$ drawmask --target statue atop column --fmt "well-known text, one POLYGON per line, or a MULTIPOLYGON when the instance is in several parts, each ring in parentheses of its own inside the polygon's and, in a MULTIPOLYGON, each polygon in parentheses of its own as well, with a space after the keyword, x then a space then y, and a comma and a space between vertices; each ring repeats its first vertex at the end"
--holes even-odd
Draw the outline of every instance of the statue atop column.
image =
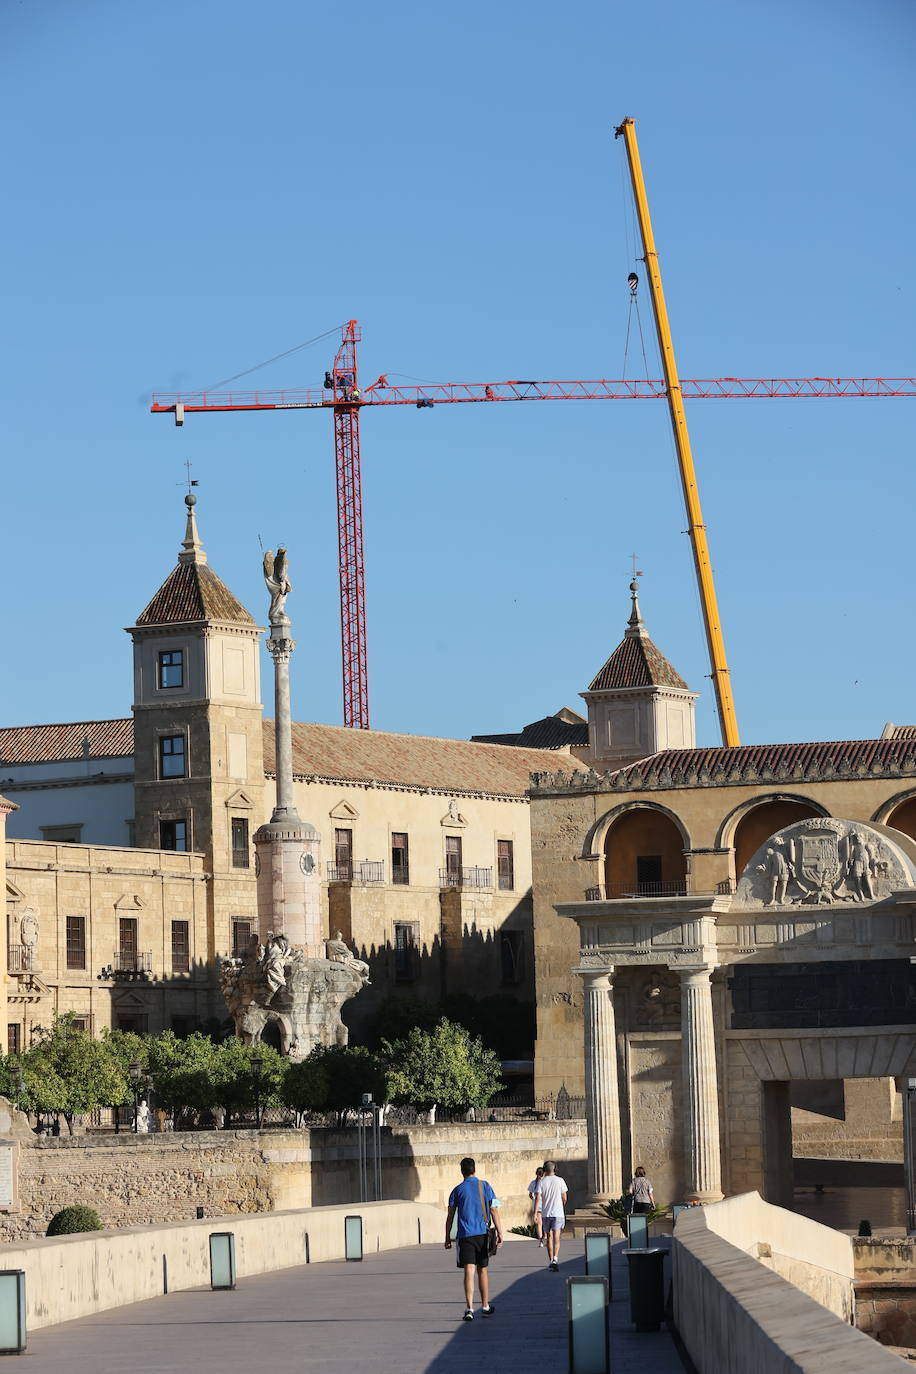
POLYGON ((268 618, 271 625, 290 623, 284 611, 286 600, 293 588, 287 574, 288 562, 286 547, 278 546, 276 557, 270 549, 265 552, 263 560, 263 569, 264 579, 271 596, 268 618))
POLYGON ((296 646, 291 636, 292 624, 284 606, 291 589, 286 548, 279 545, 275 556, 269 549, 263 557, 263 575, 271 598, 268 613, 271 630, 266 644, 274 664, 276 801, 269 821, 255 832, 259 933, 243 957, 224 961, 221 973, 222 990, 238 1035, 246 1043, 257 1043, 269 1022, 278 1026, 282 1051, 293 1058, 303 1058, 316 1045, 346 1045, 348 1032, 340 1017, 340 1007, 368 983, 369 965, 355 957, 340 936, 327 942, 322 935, 320 837, 316 828, 297 814, 294 787, 290 685, 290 661, 296 646))

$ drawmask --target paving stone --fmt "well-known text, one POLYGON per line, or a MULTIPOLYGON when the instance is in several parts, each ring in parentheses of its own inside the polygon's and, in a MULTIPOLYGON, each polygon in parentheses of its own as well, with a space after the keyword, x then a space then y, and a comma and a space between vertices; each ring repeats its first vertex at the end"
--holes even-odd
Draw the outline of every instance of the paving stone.
MULTIPOLYGON (((506 1244, 491 1268, 491 1297, 497 1309, 492 1318, 463 1324, 463 1294, 454 1254, 432 1244, 370 1256, 360 1264, 322 1263, 241 1280, 235 1292, 186 1291, 34 1332, 28 1341, 31 1374, 107 1374, 134 1369, 150 1374, 222 1374, 230 1370, 268 1370, 273 1374, 466 1374, 469 1369, 486 1369, 498 1374, 527 1374, 540 1369, 565 1374, 567 1366, 566 1277, 584 1271, 582 1242, 564 1242, 560 1274, 547 1271, 546 1253, 533 1242, 521 1240, 506 1244)), ((623 1243, 614 1246, 611 1322, 612 1367, 615 1374, 684 1374, 670 1333, 635 1333, 630 1324, 623 1243)))

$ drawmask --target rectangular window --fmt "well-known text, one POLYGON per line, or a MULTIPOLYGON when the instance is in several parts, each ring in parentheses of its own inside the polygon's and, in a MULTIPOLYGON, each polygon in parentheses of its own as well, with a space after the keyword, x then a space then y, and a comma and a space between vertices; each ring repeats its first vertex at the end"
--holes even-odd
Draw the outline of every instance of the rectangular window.
POLYGON ((46 841, 60 843, 81 843, 82 823, 75 823, 66 825, 44 826, 40 827, 42 838, 46 841))
POLYGON ((498 840, 497 845, 498 886, 499 890, 512 890, 514 886, 514 859, 513 842, 509 840, 498 840))
POLYGON ((183 650, 171 650, 158 653, 158 685, 160 689, 183 687, 183 650))
POLYGON ((418 928, 414 923, 396 922, 394 928, 395 981, 411 981, 417 977, 419 971, 418 964, 418 928))
POLYGON ((164 779, 186 777, 185 739, 184 735, 159 736, 159 751, 160 777, 164 779))
POLYGON ((446 883, 450 886, 460 886, 462 869, 462 840, 460 836, 446 836, 445 843, 446 873, 446 883))
POLYGON ((10 1054, 19 1054, 22 1040, 21 1034, 22 1026, 17 1023, 9 1023, 7 1030, 7 1052, 10 1054))
POLYGON ((137 970, 138 957, 138 923, 136 918, 128 918, 120 917, 119 922, 119 946, 116 961, 118 971, 133 972, 137 970))
POLYGON ((148 1014, 117 1014, 116 1019, 116 1029, 141 1035, 148 1034, 148 1014))
POLYGON ((651 855, 649 856, 638 856, 636 860, 637 870, 637 884, 638 892, 643 895, 661 895, 662 881, 662 856, 651 855))
POLYGON ((251 943, 252 923, 246 920, 232 920, 232 957, 241 958, 246 954, 251 943))
POLYGON ((75 1030, 83 1032, 87 1034, 91 1034, 92 1023, 91 1016, 87 1015, 77 1015, 72 1018, 72 1024, 75 1030))
POLYGON ((171 1019, 171 1028, 176 1037, 180 1039, 185 1039, 197 1029, 198 1025, 197 1019, 193 1016, 189 1015, 173 1015, 171 1019))
POLYGON ((167 819, 159 821, 160 846, 162 850, 181 852, 187 852, 188 848, 187 837, 187 822, 183 819, 167 819))
POLYGON ((504 985, 516 985, 522 980, 524 969, 524 936, 522 931, 504 931, 500 933, 501 980, 504 985))
POLYGON ((171 924, 172 967, 173 973, 185 973, 190 971, 189 924, 187 920, 173 920, 171 924))
POLYGON ((247 819, 233 817, 231 823, 232 867, 245 868, 250 867, 249 844, 249 831, 247 819))
POLYGON ((337 871, 336 875, 338 880, 343 881, 352 879, 352 829, 336 828, 335 833, 335 867, 337 871))
POLYGON ((391 861, 392 883, 399 885, 409 885, 409 862, 408 839, 407 833, 392 832, 391 841, 391 861))
POLYGON ((86 963, 85 917, 79 916, 67 916, 66 921, 66 968, 71 969, 85 969, 86 963))

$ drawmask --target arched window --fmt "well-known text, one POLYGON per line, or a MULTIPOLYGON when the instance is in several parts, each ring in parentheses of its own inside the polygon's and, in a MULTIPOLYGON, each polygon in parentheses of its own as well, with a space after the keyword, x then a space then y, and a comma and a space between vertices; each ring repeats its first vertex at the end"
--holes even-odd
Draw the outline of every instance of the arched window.
POLYGON ((637 808, 624 813, 615 820, 608 831, 605 842, 605 885, 607 899, 631 895, 656 896, 678 895, 686 893, 686 863, 683 834, 673 820, 661 811, 645 808, 637 808))
POLYGON ((888 826, 897 830, 913 839, 916 839, 916 795, 903 801, 891 812, 884 823, 888 826))

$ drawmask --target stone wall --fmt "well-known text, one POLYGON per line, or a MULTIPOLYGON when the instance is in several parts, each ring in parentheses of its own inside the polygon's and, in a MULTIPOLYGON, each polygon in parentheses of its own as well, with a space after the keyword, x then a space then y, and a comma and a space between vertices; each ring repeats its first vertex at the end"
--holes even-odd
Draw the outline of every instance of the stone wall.
MULTIPOLYGON (((95 1207, 106 1227, 185 1221, 202 1205, 208 1217, 355 1202, 359 1197, 357 1130, 343 1130, 235 1131, 55 1138, 25 1142, 20 1157, 20 1212, 0 1217, 0 1239, 9 1241, 43 1234, 52 1215, 66 1205, 80 1202, 95 1207)), ((491 1181, 500 1198, 505 1226, 523 1224, 531 1218, 526 1186, 544 1158, 554 1158, 570 1187, 570 1210, 584 1202, 586 1143, 584 1121, 447 1125, 386 1128, 383 1132, 383 1195, 445 1208, 450 1190, 459 1182, 458 1160, 470 1151, 477 1160, 479 1174, 491 1181)))
POLYGON ((850 1239, 809 1220, 764 1203, 755 1193, 680 1214, 673 1241, 673 1295, 676 1326, 698 1374, 766 1374, 775 1369, 784 1374, 860 1374, 900 1369, 899 1359, 850 1325, 853 1264, 850 1239))

